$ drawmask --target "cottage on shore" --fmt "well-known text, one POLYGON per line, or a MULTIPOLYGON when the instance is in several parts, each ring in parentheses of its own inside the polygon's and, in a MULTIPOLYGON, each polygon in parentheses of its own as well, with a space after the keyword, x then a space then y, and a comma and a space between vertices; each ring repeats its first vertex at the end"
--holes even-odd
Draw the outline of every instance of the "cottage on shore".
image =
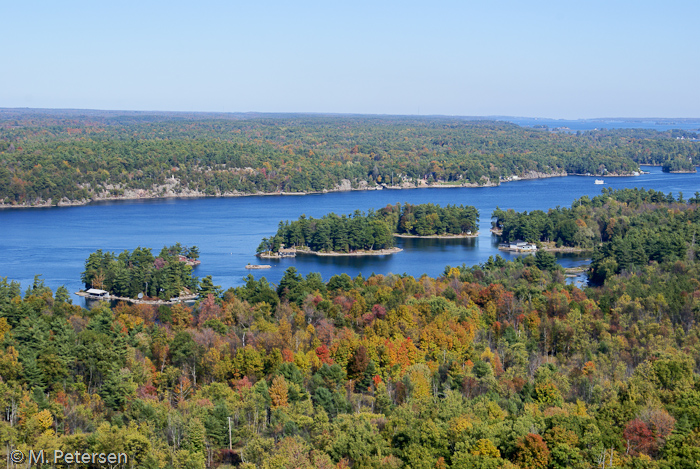
POLYGON ((109 292, 101 289, 90 288, 85 292, 89 295, 93 297, 104 298, 106 299, 109 296, 109 292))
POLYGON ((501 249, 513 251, 521 251, 532 252, 537 251, 537 247, 535 244, 529 243, 525 241, 519 240, 500 244, 499 247, 501 249))

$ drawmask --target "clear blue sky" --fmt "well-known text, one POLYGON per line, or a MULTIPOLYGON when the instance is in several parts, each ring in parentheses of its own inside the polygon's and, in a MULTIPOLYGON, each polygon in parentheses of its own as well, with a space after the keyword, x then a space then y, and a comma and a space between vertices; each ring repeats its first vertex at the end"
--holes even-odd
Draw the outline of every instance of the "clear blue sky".
POLYGON ((0 107, 86 108, 128 110, 310 112, 393 114, 499 115, 565 118, 610 117, 700 117, 700 1, 694 0, 494 1, 378 2, 238 1, 27 1, 1 2, 2 66, 0 70, 0 107))

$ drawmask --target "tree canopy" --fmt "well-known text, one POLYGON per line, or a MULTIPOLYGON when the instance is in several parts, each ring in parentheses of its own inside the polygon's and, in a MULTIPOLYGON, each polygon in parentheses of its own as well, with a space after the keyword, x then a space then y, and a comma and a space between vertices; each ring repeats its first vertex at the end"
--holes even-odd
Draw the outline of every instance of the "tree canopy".
POLYGON ((241 195, 261 193, 304 192, 369 188, 381 185, 402 187, 419 184, 498 184, 513 177, 535 177, 554 174, 633 174, 641 164, 663 165, 668 170, 691 169, 698 160, 699 145, 690 139, 695 133, 668 130, 664 132, 629 129, 570 133, 523 127, 504 122, 441 117, 409 117, 282 115, 142 114, 86 112, 79 115, 65 111, 0 112, 0 203, 6 206, 87 202, 94 199, 115 198, 241 195))
POLYGON ((479 213, 474 206, 450 205, 444 208, 433 204, 412 205, 407 203, 387 206, 377 211, 371 210, 367 213, 356 211, 351 215, 339 216, 333 213, 328 214, 319 219, 303 215, 296 221, 280 222, 277 233, 273 237, 263 239, 258 248, 258 253, 271 252, 278 252, 282 245, 288 247, 305 247, 316 252, 347 252, 359 250, 379 250, 395 246, 393 234, 402 234, 420 236, 437 236, 465 234, 477 229, 479 213))
MULTIPOLYGON (((165 248, 155 257, 150 248, 137 248, 130 252, 126 250, 116 256, 114 252, 105 252, 99 250, 91 254, 85 262, 85 270, 82 274, 81 279, 87 288, 103 289, 116 296, 135 298, 141 293, 148 297, 167 299, 185 294, 197 293, 200 289, 199 280, 192 275, 192 267, 187 264, 187 255, 198 256, 199 252, 196 246, 189 248, 178 244, 165 248)), ((202 283, 202 289, 206 290, 206 279, 202 283)))
MULTIPOLYGON (((616 220, 595 252, 592 275, 607 266, 602 284, 582 289, 567 283, 563 271, 546 252, 507 261, 497 255, 476 266, 449 266, 436 278, 403 275, 335 276, 325 282, 317 273, 303 276, 290 267, 278 285, 249 276, 241 287, 222 292, 209 277, 200 283, 205 296, 195 307, 100 303, 88 310, 72 304, 65 287, 53 292, 37 277, 23 294, 16 282, 0 279, 0 407, 0 448, 19 450, 57 448, 94 452, 127 451, 136 467, 170 468, 375 467, 432 467, 575 468, 602 467, 602 460, 616 467, 692 468, 700 454, 699 370, 700 268, 693 237, 699 196, 683 201, 652 191, 609 191, 572 210, 592 210, 592 219, 616 220), (654 241, 650 252, 635 231, 654 241), (618 252, 614 246, 635 239, 618 252), (608 263, 627 263, 620 271, 608 263)), ((153 266, 157 258, 141 247, 127 255, 153 266)), ((92 259, 115 259, 103 253, 92 259)))

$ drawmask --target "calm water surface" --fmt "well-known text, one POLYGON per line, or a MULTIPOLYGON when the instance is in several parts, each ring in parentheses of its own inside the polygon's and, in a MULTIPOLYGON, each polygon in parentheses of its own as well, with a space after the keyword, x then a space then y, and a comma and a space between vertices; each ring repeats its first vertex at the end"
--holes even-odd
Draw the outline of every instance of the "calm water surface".
MULTIPOLYGON (((277 283, 287 267, 293 266, 303 274, 319 271, 326 281, 333 275, 345 272, 352 276, 391 273, 438 276, 447 265, 478 264, 498 253, 509 259, 515 255, 497 251, 497 239, 489 233, 491 213, 496 206, 523 211, 569 206, 573 200, 584 195, 595 196, 604 188, 641 187, 690 196, 700 189, 700 177, 696 174, 663 174, 659 168, 645 167, 651 173, 635 177, 606 178, 603 186, 593 184, 595 178, 574 176, 505 183, 498 187, 478 188, 443 188, 333 193, 320 195, 156 200, 98 203, 80 207, 0 210, 0 276, 21 282, 24 289, 30 285, 35 274, 42 274, 46 284, 53 289, 65 284, 72 293, 81 288, 80 276, 87 256, 98 249, 119 252, 139 246, 153 248, 156 255, 163 246, 178 243, 200 246, 202 264, 194 272, 199 276, 212 275, 216 283, 226 288, 243 284, 245 276, 251 273, 257 278, 264 276, 277 283), (362 258, 301 256, 291 259, 264 262, 273 265, 272 269, 248 272, 244 265, 259 262, 254 254, 261 238, 273 235, 280 220, 295 219, 302 214, 319 217, 329 212, 347 214, 357 210, 377 209, 397 202, 475 205, 481 214, 480 237, 466 240, 412 239, 397 239, 404 252, 390 256, 375 256, 362 258)), ((576 256, 560 256, 560 264, 571 267, 585 261, 576 256)))

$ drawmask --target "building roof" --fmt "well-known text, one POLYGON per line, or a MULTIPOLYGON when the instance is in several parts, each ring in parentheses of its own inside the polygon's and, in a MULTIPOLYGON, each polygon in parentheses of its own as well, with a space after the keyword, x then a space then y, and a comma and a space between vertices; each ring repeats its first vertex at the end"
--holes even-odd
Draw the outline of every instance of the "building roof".
POLYGON ((109 292, 104 290, 91 288, 86 291, 86 293, 93 295, 102 295, 109 294, 107 293, 109 292))

